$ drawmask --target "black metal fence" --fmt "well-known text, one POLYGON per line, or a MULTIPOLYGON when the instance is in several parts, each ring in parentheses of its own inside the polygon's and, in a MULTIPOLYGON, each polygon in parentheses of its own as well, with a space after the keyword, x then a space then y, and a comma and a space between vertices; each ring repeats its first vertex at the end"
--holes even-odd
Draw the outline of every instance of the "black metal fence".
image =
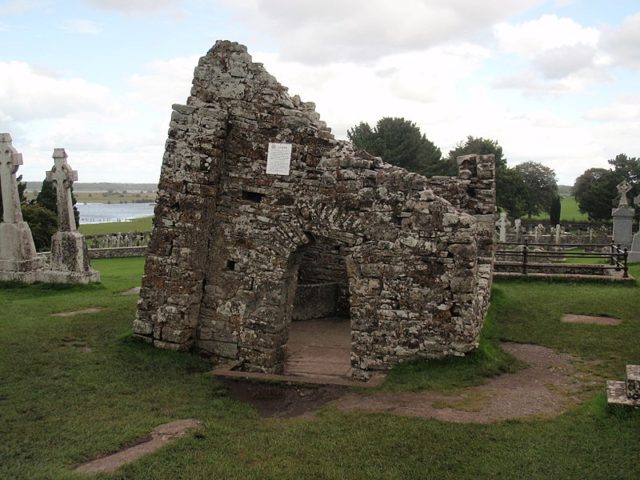
POLYGON ((545 243, 529 243, 526 239, 524 243, 516 242, 499 242, 496 254, 496 261, 507 261, 511 264, 517 264, 522 274, 527 275, 529 267, 533 265, 548 264, 553 269, 553 264, 564 267, 581 264, 587 267, 588 263, 572 263, 565 260, 570 259, 585 259, 602 260, 593 264, 604 270, 614 270, 622 273, 622 278, 628 278, 628 249, 615 244, 565 244, 561 247, 553 247, 545 243), (582 249, 585 251, 571 251, 566 249, 582 249), (586 251, 586 249, 598 249, 601 251, 586 251))

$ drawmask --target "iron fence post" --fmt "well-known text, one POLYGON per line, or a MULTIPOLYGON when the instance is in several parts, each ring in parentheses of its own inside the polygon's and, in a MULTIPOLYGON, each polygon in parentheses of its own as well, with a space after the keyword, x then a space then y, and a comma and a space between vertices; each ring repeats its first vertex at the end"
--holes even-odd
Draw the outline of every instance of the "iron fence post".
POLYGON ((525 239, 523 250, 523 265, 522 269, 523 271, 523 275, 527 275, 527 268, 528 248, 528 241, 525 239))

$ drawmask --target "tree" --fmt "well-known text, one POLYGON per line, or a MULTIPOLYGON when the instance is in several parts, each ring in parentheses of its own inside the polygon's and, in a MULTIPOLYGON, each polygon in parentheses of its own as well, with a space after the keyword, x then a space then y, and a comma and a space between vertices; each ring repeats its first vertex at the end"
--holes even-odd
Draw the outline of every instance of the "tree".
POLYGON ((384 117, 377 122, 376 127, 372 129, 368 124, 363 122, 348 130, 347 135, 356 147, 363 149, 373 155, 380 157, 386 162, 423 175, 433 175, 442 174, 447 168, 446 162, 442 160, 442 151, 430 141, 426 137, 414 123, 403 118, 384 117))
POLYGON ((617 204, 618 196, 617 185, 625 179, 633 186, 629 196, 629 201, 640 192, 640 158, 631 157, 621 153, 614 158, 607 161, 612 167, 611 169, 599 168, 589 168, 575 180, 572 192, 578 204, 580 211, 587 214, 591 220, 609 220, 611 216, 611 211, 617 204))
POLYGON ((611 211, 614 206, 617 193, 616 186, 621 182, 624 177, 616 171, 602 168, 590 168, 577 178, 574 184, 572 192, 577 202, 580 211, 587 214, 590 220, 599 221, 607 220, 611 218, 611 211))
POLYGON ((560 223, 561 211, 561 201, 560 197, 556 195, 552 200, 549 212, 550 222, 551 225, 557 225, 560 223))
POLYGON ((51 236, 56 233, 58 226, 58 219, 56 213, 42 206, 33 202, 22 205, 22 211, 24 220, 28 223, 31 230, 35 246, 38 251, 48 250, 51 246, 51 236))
POLYGON ((496 180, 496 202, 498 207, 507 212, 511 218, 521 218, 526 212, 525 203, 525 178, 522 172, 512 168, 503 167, 497 171, 496 180))
POLYGON ((549 211, 553 199, 558 196, 557 189, 557 182, 555 172, 551 169, 537 162, 525 162, 515 166, 514 169, 521 173, 524 179, 524 211, 530 217, 542 211, 549 211))

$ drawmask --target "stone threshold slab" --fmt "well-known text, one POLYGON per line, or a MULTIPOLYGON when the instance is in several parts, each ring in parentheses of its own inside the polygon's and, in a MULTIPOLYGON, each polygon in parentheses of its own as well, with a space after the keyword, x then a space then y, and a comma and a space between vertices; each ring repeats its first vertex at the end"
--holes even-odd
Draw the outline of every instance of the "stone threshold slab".
POLYGON ((633 400, 627 396, 626 383, 623 381, 612 381, 608 380, 606 384, 607 396, 607 403, 610 405, 619 405, 640 408, 640 400, 633 400))
POLYGON ((602 316, 595 316, 575 314, 564 314, 561 318, 561 322, 565 323, 576 324, 589 324, 593 325, 616 326, 622 324, 622 320, 610 317, 602 316))
POLYGON ((194 419, 187 419, 185 420, 179 420, 158 426, 150 434, 151 438, 148 440, 105 457, 99 458, 83 464, 77 467, 74 471, 76 472, 89 474, 106 473, 112 473, 122 466, 132 462, 147 454, 154 452, 170 442, 184 436, 191 430, 201 427, 203 423, 194 419))
POLYGON ((324 375, 286 375, 255 372, 248 372, 237 370, 238 365, 234 364, 226 364, 218 367, 211 371, 210 374, 218 377, 240 379, 277 383, 309 385, 335 385, 351 387, 372 388, 380 386, 387 375, 382 374, 375 374, 367 381, 362 381, 354 380, 343 377, 324 375))

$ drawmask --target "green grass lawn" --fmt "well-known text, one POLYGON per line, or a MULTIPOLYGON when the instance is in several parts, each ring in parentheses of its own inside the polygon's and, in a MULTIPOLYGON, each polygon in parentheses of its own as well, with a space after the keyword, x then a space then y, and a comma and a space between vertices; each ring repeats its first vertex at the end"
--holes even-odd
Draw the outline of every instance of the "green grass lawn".
MULTIPOLYGON (((325 406, 315 418, 261 419, 249 405, 229 399, 220 383, 207 374, 211 362, 198 356, 158 350, 131 338, 131 323, 135 313, 136 297, 117 294, 141 283, 142 258, 93 261, 103 278, 103 285, 67 287, 1 285, 0 296, 0 479, 63 479, 88 478, 71 473, 74 465, 132 444, 149 433, 155 426, 175 419, 198 418, 205 424, 201 430, 123 468, 113 475, 100 475, 95 478, 128 479, 473 479, 496 478, 531 479, 634 479, 640 476, 640 413, 607 408, 603 391, 557 418, 509 421, 488 425, 457 424, 385 414, 344 413, 325 406), (50 313, 100 306, 102 312, 71 317, 51 317, 50 313), (78 347, 91 347, 89 354, 78 347)), ((392 373, 387 389, 448 388, 476 383, 484 376, 519 367, 495 349, 497 339, 542 344, 595 361, 592 368, 610 378, 623 379, 625 363, 640 363, 640 289, 636 286, 509 281, 495 283, 489 323, 484 334, 483 349, 473 358, 404 366, 392 373), (608 314, 625 320, 620 327, 561 324, 561 313, 608 314)), ((640 266, 632 266, 632 275, 640 275, 640 266)))
POLYGON ((79 231, 85 235, 100 235, 118 233, 141 232, 147 232, 152 230, 152 217, 144 217, 125 222, 110 222, 79 225, 79 231))
MULTIPOLYGON (((584 222, 588 221, 588 216, 585 214, 580 212, 576 201, 573 196, 566 196, 561 198, 561 222, 584 222)), ((548 212, 542 212, 538 215, 532 217, 532 219, 539 220, 548 220, 549 216, 548 212)))

